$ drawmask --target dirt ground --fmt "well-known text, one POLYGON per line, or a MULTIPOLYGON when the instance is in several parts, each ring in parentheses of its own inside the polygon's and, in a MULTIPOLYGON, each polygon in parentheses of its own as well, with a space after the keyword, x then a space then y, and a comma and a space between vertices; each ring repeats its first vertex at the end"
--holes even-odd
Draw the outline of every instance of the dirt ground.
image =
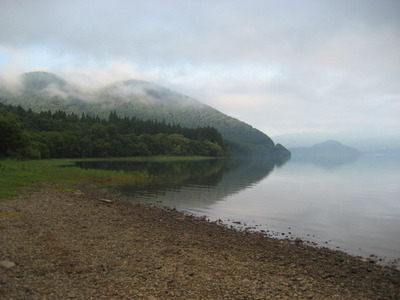
POLYGON ((392 268, 379 266, 370 262, 365 262, 337 251, 311 247, 299 242, 281 241, 265 237, 260 234, 236 231, 205 220, 188 216, 176 211, 129 203, 123 196, 89 185, 42 185, 33 193, 26 193, 15 199, 0 204, 0 299, 210 299, 400 299, 400 272, 392 268))

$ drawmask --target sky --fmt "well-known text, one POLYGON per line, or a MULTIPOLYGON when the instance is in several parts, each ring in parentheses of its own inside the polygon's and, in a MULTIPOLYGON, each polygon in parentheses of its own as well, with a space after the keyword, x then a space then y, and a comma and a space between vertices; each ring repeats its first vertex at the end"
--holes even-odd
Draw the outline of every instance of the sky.
POLYGON ((250 124, 271 136, 301 132, 369 134, 374 135, 389 134, 400 137, 400 0, 159 0, 0 0, 0 77, 2 81, 11 83, 23 72, 40 70, 53 72, 77 84, 89 87, 127 79, 147 80, 195 98, 227 114, 250 124))

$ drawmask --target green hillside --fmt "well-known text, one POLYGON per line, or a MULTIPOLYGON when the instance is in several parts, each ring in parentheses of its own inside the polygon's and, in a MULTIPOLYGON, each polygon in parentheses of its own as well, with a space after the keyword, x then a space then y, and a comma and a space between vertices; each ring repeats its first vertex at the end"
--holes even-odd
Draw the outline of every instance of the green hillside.
POLYGON ((9 157, 21 159, 56 158, 74 158, 117 157, 160 155, 175 156, 207 156, 218 157, 230 155, 229 151, 220 134, 214 127, 200 127, 192 129, 150 120, 139 120, 135 118, 120 117, 114 112, 110 113, 108 119, 101 119, 97 116, 93 117, 83 114, 79 116, 73 113, 43 111, 39 113, 24 109, 19 106, 5 105, 0 102, 0 158, 9 157))
POLYGON ((115 111, 119 116, 135 117, 139 119, 150 119, 192 128, 210 126, 216 128, 222 135, 225 140, 231 141, 232 150, 237 153, 258 152, 256 153, 289 155, 282 146, 275 147, 274 143, 267 135, 247 124, 224 114, 217 110, 194 99, 149 82, 134 80, 119 82, 100 88, 94 92, 89 92, 81 90, 54 74, 45 72, 32 72, 21 75, 21 86, 20 91, 9 94, 0 91, 0 101, 6 104, 19 105, 25 108, 30 108, 35 111, 49 110, 53 111, 61 110, 78 114, 86 113, 103 118, 108 117, 110 111, 115 111))

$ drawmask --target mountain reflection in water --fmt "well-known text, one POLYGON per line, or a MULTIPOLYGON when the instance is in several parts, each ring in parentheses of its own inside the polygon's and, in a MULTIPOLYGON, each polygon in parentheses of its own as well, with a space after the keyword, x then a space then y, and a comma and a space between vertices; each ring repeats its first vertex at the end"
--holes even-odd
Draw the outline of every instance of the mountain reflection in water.
POLYGON ((234 159, 218 159, 163 161, 84 161, 76 162, 76 165, 82 168, 93 169, 122 170, 130 172, 137 172, 145 175, 149 180, 142 184, 125 184, 116 188, 121 192, 131 197, 136 201, 144 202, 157 203, 167 206, 193 211, 209 206, 226 197, 256 184, 266 177, 275 167, 283 165, 286 161, 272 161, 267 159, 238 158, 234 159))
POLYGON ((127 195, 134 201, 144 202, 178 209, 200 216, 206 215, 210 220, 221 220, 226 224, 242 228, 247 227, 276 237, 294 239, 298 237, 316 244, 334 249, 339 248, 351 254, 367 257, 372 254, 399 266, 400 256, 400 157, 390 157, 363 155, 354 160, 340 161, 303 160, 295 158, 288 162, 276 162, 266 159, 212 159, 188 161, 184 160, 158 162, 154 161, 112 161, 78 162, 79 167, 121 170, 138 173, 146 178, 145 183, 127 184, 118 187, 119 191, 127 195))

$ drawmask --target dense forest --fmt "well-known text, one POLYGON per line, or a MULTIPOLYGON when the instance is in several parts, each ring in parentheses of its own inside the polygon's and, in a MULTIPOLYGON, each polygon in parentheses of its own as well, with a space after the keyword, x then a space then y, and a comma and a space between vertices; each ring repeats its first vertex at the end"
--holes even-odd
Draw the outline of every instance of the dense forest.
POLYGON ((139 80, 129 80, 115 83, 105 86, 101 86, 93 90, 78 87, 54 74, 46 72, 30 72, 22 74, 18 88, 9 90, 5 87, 0 87, 0 102, 12 105, 20 105, 24 108, 39 112, 44 110, 73 112, 79 115, 83 112, 92 116, 97 115, 101 118, 107 118, 110 111, 115 111, 120 117, 135 117, 142 120, 152 119, 157 121, 178 124, 185 127, 193 128, 209 126, 216 128, 222 135, 224 139, 240 144, 245 145, 250 148, 254 145, 260 145, 267 150, 274 148, 274 143, 267 135, 247 124, 222 113, 215 109, 195 99, 152 83, 139 80))
POLYGON ((13 157, 22 159, 33 158, 74 158, 97 157, 116 157, 162 155, 187 155, 220 156, 228 155, 227 146, 224 142, 221 135, 215 128, 209 127, 187 128, 178 125, 152 120, 140 120, 134 117, 119 117, 115 111, 110 112, 108 119, 93 116, 83 113, 79 116, 76 114, 58 110, 54 112, 48 111, 34 112, 30 109, 26 110, 20 106, 5 105, 0 103, 0 157, 13 157))

